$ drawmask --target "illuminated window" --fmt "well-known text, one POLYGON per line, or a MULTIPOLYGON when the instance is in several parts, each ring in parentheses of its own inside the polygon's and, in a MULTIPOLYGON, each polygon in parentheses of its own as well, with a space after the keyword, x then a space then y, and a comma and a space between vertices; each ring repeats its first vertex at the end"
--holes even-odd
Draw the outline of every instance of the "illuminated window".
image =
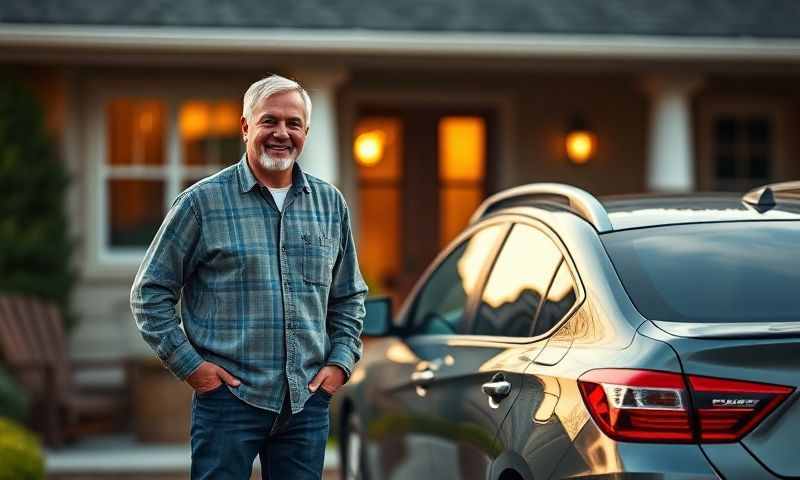
POLYGON ((389 293, 393 290, 400 268, 401 207, 402 163, 402 123, 400 119, 392 117, 364 117, 358 121, 354 133, 356 141, 354 154, 358 156, 358 139, 378 137, 383 142, 380 158, 376 161, 365 162, 356 158, 359 187, 359 240, 358 244, 360 266, 365 277, 376 292, 389 293))
POLYGON ((470 216, 481 202, 483 195, 483 182, 485 170, 486 128, 484 119, 480 117, 453 117, 443 117, 439 123, 439 174, 440 230, 439 234, 440 246, 444 247, 460 233, 467 224, 470 216))
POLYGON ((232 100, 216 101, 194 100, 174 104, 162 99, 125 97, 112 99, 105 105, 105 118, 107 131, 105 160, 99 169, 101 199, 105 213, 102 218, 99 231, 100 250, 107 254, 140 252, 149 244, 162 221, 168 207, 181 191, 196 181, 238 161, 243 151, 239 133, 239 102, 232 100), (176 118, 177 125, 171 124, 170 118, 176 118))

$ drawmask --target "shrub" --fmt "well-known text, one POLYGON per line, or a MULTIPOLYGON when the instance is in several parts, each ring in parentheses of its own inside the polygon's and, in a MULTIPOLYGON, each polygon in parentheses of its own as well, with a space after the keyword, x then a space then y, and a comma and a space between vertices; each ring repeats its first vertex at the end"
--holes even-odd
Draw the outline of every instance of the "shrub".
POLYGON ((44 478, 44 461, 40 445, 37 437, 27 430, 14 422, 6 418, 0 418, 0 467, 0 480, 40 480, 44 478))
POLYGON ((21 422, 27 421, 29 402, 27 396, 23 391, 4 369, 0 367, 0 417, 6 417, 21 422))
POLYGON ((68 180, 65 167, 58 157, 45 129, 42 110, 36 98, 20 84, 12 80, 7 72, 0 72, 0 190, 3 194, 0 208, 0 291, 21 293, 46 299, 58 304, 69 328, 71 323, 68 303, 74 277, 69 266, 73 245, 68 236, 68 226, 64 203, 68 180))

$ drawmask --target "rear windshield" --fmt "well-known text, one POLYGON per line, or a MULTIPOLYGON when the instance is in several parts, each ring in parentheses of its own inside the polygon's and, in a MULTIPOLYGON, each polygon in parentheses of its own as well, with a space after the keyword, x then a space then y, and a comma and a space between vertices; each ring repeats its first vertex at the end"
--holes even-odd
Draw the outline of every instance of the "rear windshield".
POLYGON ((640 313, 649 319, 678 322, 777 322, 800 321, 800 222, 737 222, 733 223, 699 224, 646 228, 609 233, 601 236, 603 242, 627 292, 640 313))

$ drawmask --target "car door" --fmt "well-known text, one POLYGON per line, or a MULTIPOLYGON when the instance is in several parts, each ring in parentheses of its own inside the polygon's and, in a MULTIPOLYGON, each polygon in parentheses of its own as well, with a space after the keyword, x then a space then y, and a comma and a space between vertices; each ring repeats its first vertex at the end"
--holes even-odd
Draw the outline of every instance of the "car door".
MULTIPOLYGON (((556 408, 562 395, 559 364, 571 347, 574 335, 569 321, 583 300, 583 293, 566 250, 561 249, 565 256, 559 263, 542 299, 530 334, 533 342, 541 347, 527 366, 520 363, 514 365, 514 370, 506 373, 513 383, 519 386, 519 394, 514 399, 509 411, 497 433, 498 448, 503 452, 493 467, 494 473, 499 472, 510 466, 520 471, 528 468, 532 469, 534 478, 548 478, 570 444, 570 437, 561 422, 556 420, 556 408)), ((550 236, 554 243, 557 238, 550 236)))
POLYGON ((449 339, 444 360, 437 365, 427 388, 427 394, 437 419, 449 426, 445 435, 433 438, 432 449, 438 476, 444 478, 485 479, 494 461, 502 450, 495 436, 522 385, 522 373, 543 347, 543 342, 529 341, 540 303, 561 260, 561 253, 547 237, 533 227, 519 224, 512 228, 473 301, 470 317, 474 319, 463 334, 449 339))
MULTIPOLYGON (((481 284, 497 248, 507 232, 509 226, 503 222, 493 221, 469 231, 444 252, 428 271, 412 295, 407 312, 400 313, 404 331, 401 337, 402 347, 396 344, 387 345, 385 375, 381 375, 381 401, 375 403, 372 416, 376 440, 377 454, 372 466, 378 477, 387 479, 428 478, 441 460, 437 455, 438 447, 449 441, 458 426, 451 424, 447 416, 439 416, 427 393, 438 373, 452 364, 451 342, 467 328, 465 323, 474 294, 481 284), (392 357, 403 357, 403 362, 389 361, 392 357)), ((377 374, 379 365, 371 368, 377 374)))

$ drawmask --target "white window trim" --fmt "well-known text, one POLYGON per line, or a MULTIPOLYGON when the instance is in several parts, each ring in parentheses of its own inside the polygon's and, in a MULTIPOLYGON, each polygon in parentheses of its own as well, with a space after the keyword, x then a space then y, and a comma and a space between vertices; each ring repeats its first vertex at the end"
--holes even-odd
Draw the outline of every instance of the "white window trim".
POLYGON ((87 116, 85 138, 88 156, 88 181, 85 199, 86 212, 84 229, 85 249, 84 271, 88 277, 129 276, 135 272, 143 258, 146 248, 111 248, 109 244, 110 226, 108 221, 107 180, 114 178, 161 179, 165 180, 164 212, 170 207, 172 202, 182 190, 182 183, 186 178, 207 176, 218 171, 218 167, 186 166, 181 163, 181 149, 178 120, 178 109, 181 103, 190 100, 209 100, 232 99, 240 101, 241 91, 238 85, 226 86, 219 84, 187 84, 179 82, 166 82, 167 86, 152 84, 143 86, 146 80, 133 81, 128 79, 101 84, 101 80, 90 82, 87 116), (164 102, 166 110, 165 164, 157 166, 110 166, 107 162, 108 140, 107 136, 106 107, 108 101, 120 97, 157 99, 164 102))

